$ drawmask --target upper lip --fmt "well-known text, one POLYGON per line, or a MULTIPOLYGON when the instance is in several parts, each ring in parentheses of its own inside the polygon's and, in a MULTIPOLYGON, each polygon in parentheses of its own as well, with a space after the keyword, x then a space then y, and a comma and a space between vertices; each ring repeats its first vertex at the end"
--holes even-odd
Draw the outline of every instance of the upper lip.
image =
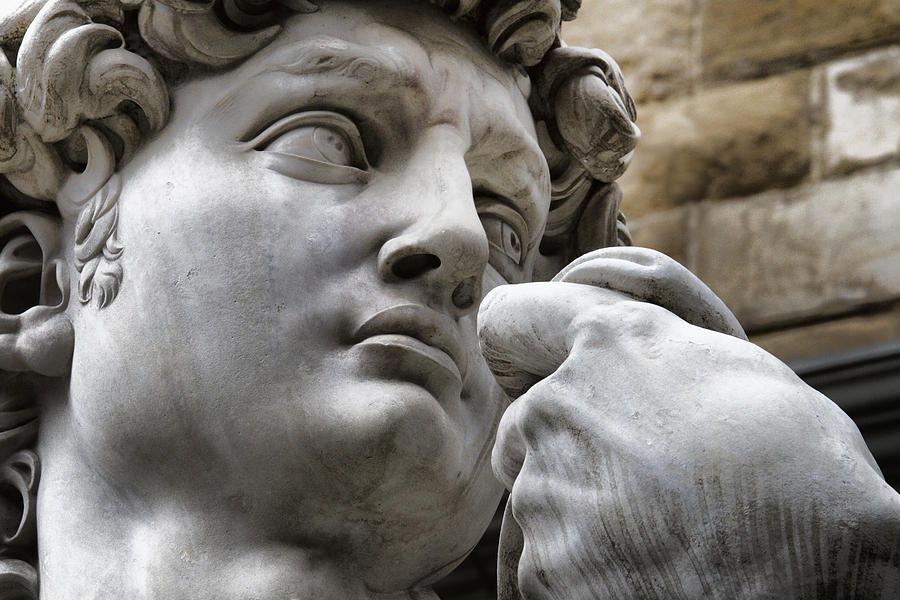
POLYGON ((379 311, 365 321, 356 331, 353 337, 356 343, 372 336, 390 334, 397 334, 409 336, 446 353, 454 362, 464 378, 466 366, 465 354, 457 332, 457 323, 448 316, 421 305, 409 303, 396 305, 379 311))

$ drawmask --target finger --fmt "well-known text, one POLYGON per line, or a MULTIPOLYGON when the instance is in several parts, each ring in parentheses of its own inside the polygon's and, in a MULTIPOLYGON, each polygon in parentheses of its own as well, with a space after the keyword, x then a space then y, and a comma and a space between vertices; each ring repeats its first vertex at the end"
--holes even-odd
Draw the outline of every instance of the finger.
POLYGON ((491 291, 482 302, 478 317, 478 331, 482 353, 495 378, 511 398, 517 398, 538 381, 553 373, 567 357, 571 346, 570 325, 577 316, 592 311, 598 307, 630 299, 622 294, 608 289, 569 283, 531 283, 501 286, 491 291))
POLYGON ((651 249, 635 247, 611 247, 590 252, 572 262, 555 277, 553 281, 587 284, 613 289, 640 300, 661 306, 691 324, 746 340, 746 335, 737 319, 724 303, 708 287, 686 268, 667 256, 651 249))
POLYGON ((521 598, 518 585, 518 570, 519 562, 524 546, 524 534, 513 516, 511 500, 508 500, 505 508, 501 526, 500 537, 498 544, 498 551, 497 596, 498 600, 517 600, 521 598))
POLYGON ((497 430, 491 457, 491 464, 494 475, 509 491, 512 487, 524 464, 527 451, 520 424, 521 420, 521 403, 514 403, 507 408, 502 418, 497 430))

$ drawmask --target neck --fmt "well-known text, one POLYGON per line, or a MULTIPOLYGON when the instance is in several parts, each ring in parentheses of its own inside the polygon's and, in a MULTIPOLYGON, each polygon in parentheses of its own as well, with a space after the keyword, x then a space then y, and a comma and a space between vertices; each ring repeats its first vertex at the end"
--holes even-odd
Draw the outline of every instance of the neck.
POLYGON ((118 600, 122 598, 182 600, 299 600, 342 597, 351 600, 420 600, 437 598, 429 588, 385 593, 370 591, 345 552, 335 552, 300 543, 290 545, 261 536, 250 520, 241 518, 241 505, 202 507, 175 500, 148 504, 144 498, 136 499, 115 490, 82 459, 76 442, 66 435, 59 418, 44 412, 39 450, 44 465, 38 497, 38 526, 41 600, 118 600))

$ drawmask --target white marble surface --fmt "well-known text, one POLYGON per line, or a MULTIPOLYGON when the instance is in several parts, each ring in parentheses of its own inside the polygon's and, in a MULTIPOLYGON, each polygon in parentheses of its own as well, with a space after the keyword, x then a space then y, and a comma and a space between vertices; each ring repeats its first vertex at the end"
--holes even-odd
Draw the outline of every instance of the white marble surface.
POLYGON ((187 0, 39 0, 8 5, 0 15, 0 42, 16 60, 0 57, 0 170, 6 177, 0 223, 0 377, 0 477, 22 504, 3 498, 0 598, 193 600, 432 599, 431 585, 465 558, 487 525, 505 486, 513 490, 501 542, 502 598, 685 597, 802 598, 833 589, 872 598, 897 592, 900 498, 885 484, 852 423, 773 358, 749 343, 729 309, 687 270, 652 250, 614 246, 627 240, 614 181, 627 167, 640 134, 618 67, 603 51, 554 46, 560 18, 573 16, 578 2, 373 2, 284 0, 282 9, 252 0, 227 0, 219 7, 187 0), (578 253, 609 245, 570 263, 552 282, 530 283, 536 273, 555 273, 578 253))

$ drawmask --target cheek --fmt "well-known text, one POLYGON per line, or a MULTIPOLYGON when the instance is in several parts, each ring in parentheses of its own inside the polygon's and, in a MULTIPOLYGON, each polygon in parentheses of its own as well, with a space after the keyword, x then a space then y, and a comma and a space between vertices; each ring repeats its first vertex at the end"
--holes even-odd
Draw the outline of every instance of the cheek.
POLYGON ((482 298, 494 289, 502 285, 507 285, 509 282, 493 267, 489 264, 486 268, 482 280, 482 298))
POLYGON ((120 261, 125 276, 117 298, 102 311, 87 305, 76 309, 76 348, 73 364, 71 406, 81 440, 110 477, 126 476, 138 465, 153 464, 156 469, 191 469, 189 460, 178 466, 179 458, 203 456, 213 460, 227 452, 220 447, 229 441, 222 433, 230 419, 241 419, 237 413, 259 398, 266 398, 276 367, 274 357, 297 364, 305 347, 277 337, 280 327, 273 273, 285 258, 277 255, 270 233, 275 218, 258 206, 240 202, 241 212, 225 210, 210 198, 182 198, 178 207, 131 196, 121 199, 118 238, 125 249, 120 261))
POLYGON ((111 482, 133 481, 135 472, 150 475, 148 471, 161 468, 167 457, 179 451, 188 439, 192 421, 185 419, 175 399, 180 398, 185 374, 172 356, 177 354, 171 346, 156 346, 157 339, 143 335, 149 332, 131 319, 129 330, 114 322, 108 323, 99 315, 82 316, 78 323, 69 399, 74 434, 81 447, 97 469, 111 482))
MULTIPOLYGON (((254 177, 233 177, 226 173, 247 172, 251 165, 245 164, 210 178, 208 186, 199 191, 188 184, 168 183, 156 189, 141 189, 139 180, 136 193, 123 197, 120 208, 120 241, 125 248, 123 293, 132 292, 147 314, 156 313, 157 325, 189 337, 196 348, 227 362, 231 355, 237 360, 272 359, 281 351, 296 355, 298 338, 295 334, 298 322, 307 331, 321 331, 326 321, 320 314, 325 307, 334 313, 335 283, 347 279, 339 265, 341 236, 333 235, 347 216, 319 186, 292 186, 284 176, 250 170, 254 177), (156 192, 163 194, 162 202, 147 201, 156 192)), ((202 173, 193 180, 203 180, 202 173)))

